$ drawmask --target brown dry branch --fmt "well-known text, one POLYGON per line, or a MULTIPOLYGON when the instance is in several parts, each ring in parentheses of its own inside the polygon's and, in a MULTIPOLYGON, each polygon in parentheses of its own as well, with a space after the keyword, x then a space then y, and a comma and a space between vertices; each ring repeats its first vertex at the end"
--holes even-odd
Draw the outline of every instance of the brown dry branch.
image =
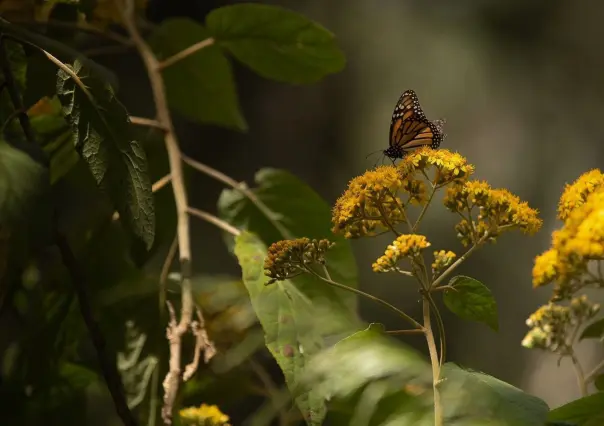
MULTIPOLYGON (((196 332, 192 327, 192 320, 194 305, 191 284, 191 256, 188 202, 183 173, 182 161, 180 149, 168 106, 163 78, 161 72, 161 64, 149 46, 143 38, 136 24, 134 0, 115 0, 117 6, 123 13, 123 22, 129 34, 131 39, 142 59, 150 81, 156 112, 155 120, 159 125, 154 127, 163 129, 164 139, 168 155, 172 185, 177 213, 177 232, 178 246, 181 274, 181 303, 180 320, 177 319, 173 306, 168 305, 170 318, 166 332, 170 351, 169 370, 163 382, 164 394, 164 404, 162 410, 162 417, 165 424, 171 424, 174 405, 182 378, 182 338, 188 332, 196 332)), ((215 348, 206 335, 200 344, 196 345, 196 350, 205 350, 205 361, 207 362, 215 352, 215 348)), ((203 322, 198 323, 199 328, 203 326, 203 322)))

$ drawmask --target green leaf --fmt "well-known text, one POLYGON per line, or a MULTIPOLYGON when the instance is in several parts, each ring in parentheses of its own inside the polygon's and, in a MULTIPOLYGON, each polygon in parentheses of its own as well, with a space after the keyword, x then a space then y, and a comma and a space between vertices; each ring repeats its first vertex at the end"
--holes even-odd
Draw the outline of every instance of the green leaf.
POLYGON ((337 45, 333 34, 318 24, 295 12, 275 6, 247 3, 222 7, 211 11, 206 19, 206 25, 219 44, 230 51, 234 56, 261 76, 279 81, 298 84, 315 82, 329 74, 341 71, 345 64, 345 56, 337 45))
POLYGON ((46 169, 41 165, 32 159, 27 153, 13 147, 5 141, 0 140, 0 223, 4 226, 9 224, 23 214, 24 210, 29 204, 39 193, 40 189, 46 185, 48 177, 46 169))
POLYGON ((598 426, 604 424, 604 392, 599 392, 592 395, 578 399, 555 409, 551 411, 548 416, 548 421, 565 421, 573 423, 577 426, 598 426))
POLYGON ((594 380, 594 385, 598 391, 604 391, 604 374, 599 374, 601 375, 597 375, 594 380))
MULTIPOLYGON (((167 67, 163 72, 169 105, 177 111, 192 120, 235 128, 243 131, 247 129, 247 125, 241 113, 231 66, 219 47, 215 45, 210 45, 167 67)), ((182 18, 174 18, 163 21, 151 36, 149 43, 160 59, 165 59, 180 52, 193 45, 209 38, 210 34, 204 27, 190 19, 182 18)))
POLYGON ((530 395, 507 383, 483 373, 463 369, 452 363, 447 363, 442 367, 441 378, 441 394, 442 404, 445 410, 445 424, 468 425, 489 424, 482 421, 498 420, 496 424, 504 426, 541 426, 545 423, 549 409, 546 403, 537 397, 530 395))
MULTIPOLYGON (((326 257, 328 269, 333 280, 351 287, 357 287, 357 268, 350 242, 342 237, 334 235, 331 231, 331 210, 329 205, 309 187, 293 175, 286 171, 273 169, 263 169, 256 173, 255 180, 258 186, 250 190, 263 207, 259 208, 239 191, 229 189, 223 190, 218 202, 218 210, 221 218, 236 226, 250 231, 258 235, 267 246, 279 240, 303 237, 320 239, 324 237, 337 244, 328 251, 326 257)), ((349 332, 356 316, 356 298, 354 294, 333 288, 311 276, 306 274, 293 279, 297 288, 312 300, 322 300, 334 317, 332 325, 334 332, 344 331, 349 332)))
MULTIPOLYGON (((250 295, 252 304, 264 330, 266 345, 283 372, 288 387, 293 391, 303 376, 303 371, 309 359, 322 348, 321 329, 325 319, 318 315, 316 308, 290 281, 284 281, 267 286, 268 278, 264 274, 263 263, 266 256, 266 247, 257 237, 250 233, 244 232, 236 238, 235 253, 242 269, 244 283, 250 295)), ((321 425, 326 412, 323 398, 312 390, 297 395, 296 402, 309 425, 321 425)))
POLYGON ((587 338, 591 338, 600 339, 604 337, 604 318, 600 318, 589 325, 584 329, 580 337, 580 341, 587 338))
POLYGON ((148 171, 146 154, 141 144, 132 138, 132 128, 126 110, 116 98, 111 87, 93 76, 85 70, 77 60, 72 68, 80 81, 76 82, 66 71, 59 70, 57 82, 57 93, 63 106, 63 112, 67 121, 71 125, 74 145, 84 160, 88 165, 97 184, 108 193, 126 227, 149 248, 153 245, 155 226, 155 218, 153 198, 148 171))
POLYGON ((464 276, 456 276, 448 283, 451 288, 445 289, 443 298, 445 305, 454 313, 462 319, 484 323, 494 330, 498 332, 498 318, 496 302, 490 290, 482 283, 472 278, 464 276))
POLYGON ((114 73, 105 67, 86 57, 77 50, 72 48, 67 45, 37 33, 29 31, 18 25, 14 25, 0 17, 0 31, 5 34, 9 35, 23 42, 45 50, 58 57, 62 58, 66 57, 74 61, 77 61, 93 71, 100 77, 109 82, 112 86, 117 87, 117 79, 114 73))

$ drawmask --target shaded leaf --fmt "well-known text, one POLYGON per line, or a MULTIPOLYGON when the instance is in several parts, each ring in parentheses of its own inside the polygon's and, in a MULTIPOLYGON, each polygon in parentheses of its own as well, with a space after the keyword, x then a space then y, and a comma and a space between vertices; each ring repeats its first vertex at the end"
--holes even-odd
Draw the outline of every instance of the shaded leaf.
MULTIPOLYGON (((22 46, 9 40, 4 40, 2 44, 9 62, 12 73, 18 93, 22 94, 26 84, 27 60, 22 46)), ((18 119, 12 115, 16 109, 9 95, 8 90, 2 90, 0 93, 0 125, 4 132, 3 136, 10 135, 22 134, 22 130, 19 123, 18 119), (10 116, 12 122, 7 122, 10 116)), ((0 72, 0 81, 5 83, 5 77, 0 72)))
POLYGON ((46 186, 48 177, 46 169, 34 160, 26 153, 10 145, 5 140, 0 140, 0 224, 6 226, 23 214, 24 210, 34 198, 38 195, 41 188, 46 186))
POLYGON ((601 375, 596 376, 594 380, 594 385, 598 391, 604 391, 604 374, 599 374, 601 375))
MULTIPOLYGON (((221 218, 240 228, 246 229, 258 235, 267 246, 279 240, 301 237, 321 239, 326 238, 337 244, 326 253, 327 266, 333 280, 351 287, 357 287, 357 268, 350 242, 340 236, 334 235, 331 231, 331 210, 329 205, 315 192, 295 176, 286 171, 273 169, 262 169, 254 176, 258 187, 251 189, 252 194, 265 206, 260 209, 238 190, 224 189, 218 201, 218 210, 221 218)), ((298 289, 313 301, 321 301, 325 307, 333 316, 332 328, 334 332, 344 331, 348 333, 355 328, 356 310, 356 298, 354 294, 333 288, 311 276, 306 274, 296 278, 292 281, 298 289)))
POLYGON ((587 338, 591 338, 600 339, 604 337, 604 318, 600 318, 589 325, 582 331, 579 341, 587 338))
MULTIPOLYGON (((230 63, 217 45, 210 45, 169 66, 163 71, 163 75, 170 107, 192 120, 204 123, 210 123, 247 131, 247 125, 241 113, 230 63)), ((183 18, 172 18, 164 21, 159 25, 151 36, 149 42, 159 59, 165 59, 193 45, 206 39, 210 36, 205 28, 191 19, 183 18)))
POLYGON ((454 288, 444 290, 443 298, 445 305, 454 313, 462 319, 484 323, 497 332, 499 326, 498 321, 497 305, 490 290, 482 283, 472 278, 464 276, 456 276, 449 282, 449 286, 454 288))
MULTIPOLYGON (((252 304, 264 330, 266 345, 282 370, 289 388, 293 391, 303 377, 303 371, 310 357, 322 348, 321 327, 325 321, 316 311, 315 307, 290 281, 283 281, 271 285, 267 285, 269 279, 264 274, 263 264, 266 253, 266 246, 253 234, 244 232, 236 238, 235 253, 242 269, 244 283, 250 295, 252 304)), ((308 425, 321 425, 326 412, 323 400, 313 389, 296 395, 296 402, 308 425)))
POLYGON ((318 24, 296 12, 274 6, 248 3, 222 7, 210 12, 206 20, 207 27, 219 44, 227 49, 239 60, 263 77, 290 83, 312 83, 327 75, 341 71, 345 64, 345 56, 336 43, 333 34, 318 24))
POLYGON ((555 409, 551 411, 548 416, 548 421, 563 421, 570 422, 578 426, 598 426, 604 424, 604 392, 599 392, 592 395, 578 399, 555 409))
POLYGON ((530 395, 507 383, 483 373, 463 369, 452 363, 446 363, 443 367, 441 374, 441 396, 443 406, 445 410, 445 424, 465 425, 494 424, 505 426, 541 426, 545 423, 549 409, 546 403, 537 397, 530 395))
POLYGON ((122 221, 130 231, 150 248, 153 244, 155 228, 155 217, 153 199, 145 152, 140 143, 132 138, 132 128, 126 110, 116 98, 111 87, 90 75, 77 60, 72 68, 82 83, 77 83, 69 74, 62 70, 58 72, 57 93, 63 106, 63 112, 72 129, 74 145, 89 167, 97 184, 108 193, 120 215, 122 221))

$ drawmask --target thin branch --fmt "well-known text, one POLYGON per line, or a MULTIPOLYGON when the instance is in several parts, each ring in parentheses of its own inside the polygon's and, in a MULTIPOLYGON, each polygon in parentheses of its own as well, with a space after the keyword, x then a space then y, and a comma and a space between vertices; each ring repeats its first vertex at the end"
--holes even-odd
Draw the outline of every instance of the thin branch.
POLYGON ((420 334, 424 334, 424 330, 414 329, 405 329, 401 330, 386 330, 385 332, 386 334, 395 335, 407 335, 420 334))
POLYGON ((186 366, 183 375, 183 381, 188 381, 196 372, 199 365, 200 355, 203 350, 204 354, 204 361, 207 363, 216 353, 216 348, 209 338, 205 326, 205 322, 199 307, 196 308, 197 321, 192 321, 191 326, 192 334, 196 337, 196 342, 194 352, 194 356, 192 362, 186 366))
POLYGON ((221 172, 191 158, 183 154, 182 155, 182 160, 187 164, 197 170, 229 186, 238 191, 252 202, 264 215, 279 232, 284 239, 289 239, 293 237, 288 230, 275 218, 273 213, 256 195, 253 191, 248 188, 244 183, 240 183, 221 172))
POLYGON ((587 396, 587 382, 581 365, 572 348, 569 348, 569 355, 571 359, 576 376, 579 389, 582 397, 587 396))
POLYGON ((426 203, 423 207, 418 218, 413 226, 411 230, 411 233, 415 233, 420 225, 421 221, 426 213, 429 206, 437 190, 437 186, 433 184, 432 185, 432 190, 426 203))
POLYGON ((178 241, 177 236, 175 236, 168 251, 166 258, 163 263, 159 278, 160 295, 159 299, 160 303, 160 311, 161 313, 166 302, 166 286, 168 275, 170 271, 171 266, 175 258, 178 247, 178 241))
MULTIPOLYGON (((158 191, 164 187, 169 183, 170 183, 172 179, 171 174, 168 174, 163 177, 154 183, 153 182, 152 188, 152 192, 154 193, 158 191)), ((119 212, 115 211, 112 216, 112 220, 115 221, 119 220, 120 217, 119 212)))
POLYGON ((65 237, 57 232, 55 239, 56 244, 60 252, 64 264, 70 275, 78 300, 81 314, 87 327, 90 337, 95 348, 100 367, 109 391, 111 395, 116 410, 124 425, 129 426, 135 426, 138 424, 129 409, 126 401, 124 387, 115 363, 107 350, 107 343, 103 335, 100 327, 94 318, 87 291, 88 287, 83 273, 65 237))
POLYGON ((228 223, 213 215, 204 211, 192 207, 188 207, 188 211, 190 214, 210 223, 218 227, 234 236, 240 235, 241 231, 228 223))
POLYGON ((132 124, 154 128, 162 131, 166 131, 166 128, 158 121, 154 119, 144 118, 145 117, 130 116, 130 120, 132 124))
POLYGON ((604 369, 604 360, 603 360, 592 370, 585 376, 585 383, 589 383, 593 381, 596 377, 600 371, 604 369))
POLYGON ((160 71, 180 61, 201 50, 211 45, 215 42, 214 38, 210 37, 200 42, 196 43, 181 51, 171 56, 159 63, 159 69, 160 71))
POLYGON ((431 289, 435 288, 448 276, 470 256, 478 247, 482 245, 487 238, 488 238, 489 234, 487 233, 476 242, 478 243, 475 244, 446 270, 432 283, 431 289))
MULTIPOLYGON (((191 253, 189 217, 187 195, 184 180, 180 149, 168 106, 164 82, 160 70, 160 63, 149 46, 143 38, 136 24, 135 9, 135 4, 133 0, 126 0, 125 5, 123 1, 115 0, 116 6, 123 12, 123 22, 144 63, 150 83, 156 111, 156 119, 164 129, 164 140, 168 156, 174 196, 177 214, 177 236, 182 280, 181 285, 181 304, 180 321, 177 323, 173 308, 170 313, 171 318, 167 330, 170 354, 169 363, 169 370, 163 382, 164 392, 164 404, 162 410, 162 418, 166 424, 171 425, 174 406, 178 393, 181 377, 182 337, 190 329, 194 306, 191 282, 191 253)), ((211 358, 206 353, 206 362, 211 358)))

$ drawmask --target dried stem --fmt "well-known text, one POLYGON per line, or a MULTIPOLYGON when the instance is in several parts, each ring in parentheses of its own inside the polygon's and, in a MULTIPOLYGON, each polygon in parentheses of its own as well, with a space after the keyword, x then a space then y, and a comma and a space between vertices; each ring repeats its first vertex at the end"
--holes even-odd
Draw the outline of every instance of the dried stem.
POLYGON ((183 381, 187 381, 194 375, 197 370, 199 365, 200 353, 204 350, 204 361, 207 363, 216 353, 216 348, 209 338, 205 326, 205 322, 200 309, 196 306, 197 321, 192 321, 191 326, 192 334, 195 336, 196 340, 194 355, 192 362, 186 366, 183 375, 183 381))
POLYGON ((166 59, 159 64, 159 69, 162 70, 184 59, 208 46, 214 44, 215 40, 210 37, 187 48, 166 59))
POLYGON ((162 131, 166 131, 166 129, 159 121, 152 119, 141 117, 133 116, 128 117, 130 118, 131 123, 137 125, 150 127, 158 129, 162 131))
POLYGON ((465 253, 437 278, 432 284, 432 290, 438 287, 440 283, 442 283, 447 276, 448 276, 470 256, 489 236, 488 232, 482 237, 465 253))
POLYGON ((178 246, 178 239, 176 235, 171 244, 166 257, 162 266, 159 278, 160 295, 159 299, 160 305, 160 311, 161 313, 166 302, 166 284, 169 272, 177 252, 178 246))
POLYGON ((213 215, 204 211, 192 207, 188 207, 188 211, 190 214, 210 223, 218 227, 234 236, 240 235, 241 231, 228 223, 213 215))
MULTIPOLYGON (((117 7, 123 11, 123 22, 130 36, 144 63, 150 81, 156 112, 156 120, 164 130, 164 139, 168 155, 173 190, 177 213, 177 237, 182 280, 181 287, 181 304, 180 321, 176 320, 174 309, 170 307, 170 319, 167 329, 167 334, 170 350, 169 370, 163 382, 164 392, 164 405, 162 409, 162 417, 165 424, 171 424, 173 411, 181 379, 181 361, 182 337, 191 327, 194 305, 191 284, 191 247, 190 240, 188 202, 184 180, 180 149, 168 106, 164 83, 161 73, 160 63, 142 36, 136 24, 134 0, 126 0, 125 5, 123 1, 116 0, 117 7)), ((197 350, 206 350, 206 362, 211 356, 213 347, 206 346, 197 350)))

